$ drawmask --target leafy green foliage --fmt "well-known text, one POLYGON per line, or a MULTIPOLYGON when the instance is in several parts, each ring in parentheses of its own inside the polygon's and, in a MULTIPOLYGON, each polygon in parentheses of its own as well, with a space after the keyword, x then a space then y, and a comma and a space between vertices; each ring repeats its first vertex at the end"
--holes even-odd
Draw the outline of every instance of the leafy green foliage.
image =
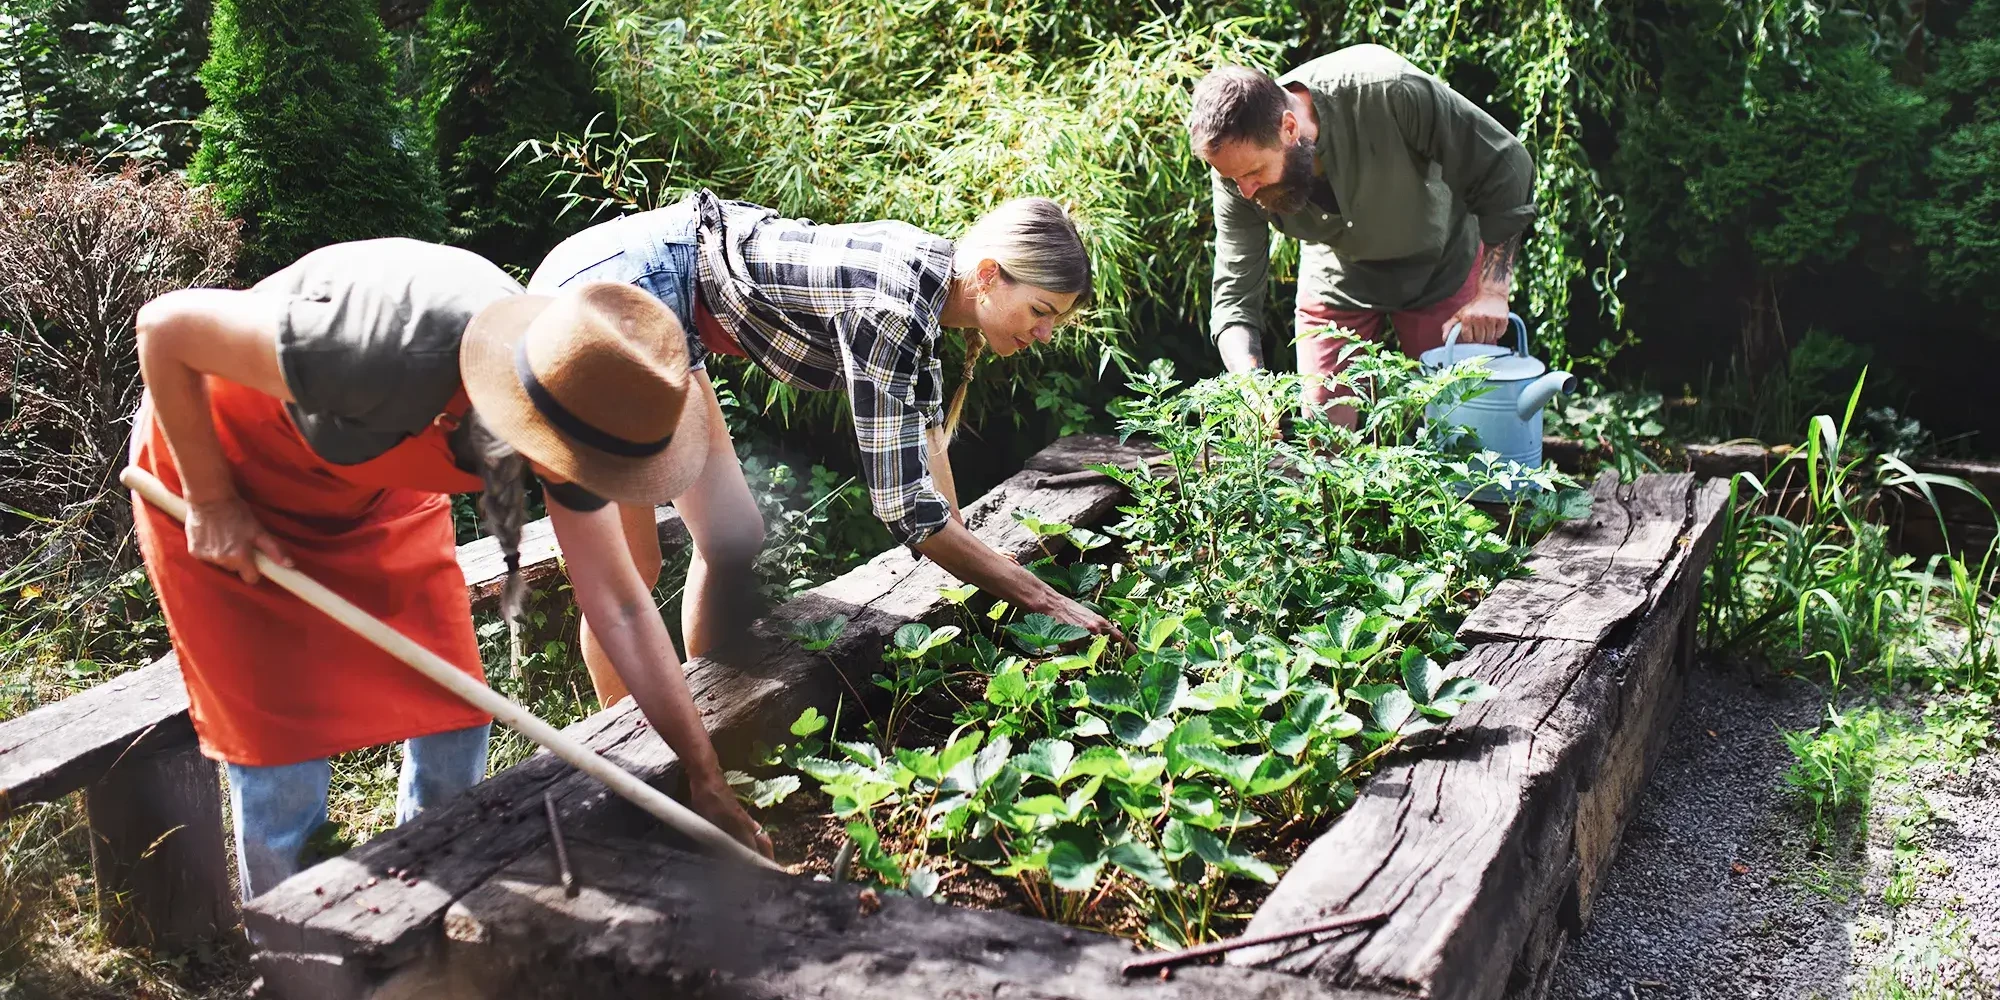
POLYGON ((207 103, 197 73, 208 52, 208 0, 129 0, 113 5, 73 0, 25 0, 0 8, 0 156, 15 157, 30 143, 68 153, 78 147, 98 154, 131 157, 181 168, 195 148, 192 120, 207 103))
POLYGON ((189 171, 194 181, 213 184, 218 202, 245 221, 245 270, 258 275, 285 265, 310 250, 329 243, 384 236, 438 237, 443 229, 434 175, 417 138, 403 128, 392 95, 383 32, 372 3, 355 0, 279 0, 257 3, 219 0, 214 9, 211 54, 200 75, 212 102, 201 118, 202 141, 189 171))
POLYGON ((1943 295, 1980 302, 1989 312, 2000 311, 2000 96, 2000 4, 2000 0, 1975 0, 1959 21, 1952 41, 1941 46, 1936 74, 1929 80, 1929 92, 1946 107, 1945 131, 1931 151, 1927 174, 1935 193, 1915 210, 1914 226, 1917 242, 1928 249, 1928 276, 1932 288, 1943 295))
POLYGON ((448 239, 499 263, 532 269, 550 248, 584 222, 580 217, 557 221, 557 208, 544 196, 544 172, 509 159, 519 142, 577 128, 603 109, 591 70, 578 53, 578 33, 568 20, 576 5, 568 0, 534 0, 496 4, 456 0, 437 0, 430 4, 423 31, 427 54, 421 114, 429 130, 446 213, 448 239))
MULTIPOLYGON (((1567 481, 1547 471, 1499 467, 1475 474, 1458 458, 1405 440, 1405 421, 1469 374, 1423 374, 1372 356, 1383 416, 1355 434, 1307 420, 1295 442, 1269 439, 1263 400, 1297 383, 1274 375, 1230 376, 1181 388, 1163 367, 1134 383, 1140 397, 1123 409, 1126 432, 1145 435, 1166 449, 1166 466, 1116 474, 1132 483, 1133 501, 1105 536, 1124 541, 1123 559, 1098 569, 1076 596, 1101 608, 1132 639, 1130 648, 1096 637, 1041 614, 1022 615, 988 635, 911 623, 893 635, 877 684, 891 693, 891 724, 865 726, 873 741, 834 743, 835 754, 793 758, 844 817, 869 830, 856 849, 884 852, 876 871, 953 870, 939 855, 1015 881, 1044 916, 1087 923, 1107 898, 1123 897, 1156 941, 1191 941, 1215 934, 1216 909, 1234 881, 1273 884, 1280 871, 1268 858, 1282 831, 1310 831, 1352 801, 1356 783, 1379 759, 1494 692, 1441 662, 1458 649, 1450 629, 1472 600, 1517 569, 1523 545, 1464 499, 1491 475, 1539 480, 1554 497, 1567 481), (900 745, 897 734, 950 731, 935 745, 900 745), (1332 454, 1323 445, 1344 432, 1345 450, 1332 454)), ((1016 518, 1035 535, 1100 549, 1095 534, 1021 511, 1016 518)), ((794 731, 802 735, 824 722, 811 712, 794 731)), ((990 619, 965 608, 968 628, 990 619)))
POLYGON ((1883 720, 1880 710, 1858 710, 1844 714, 1828 708, 1828 724, 1822 731, 1786 731, 1785 741, 1797 759, 1785 775, 1786 784, 1810 814, 1816 840, 1824 846, 1833 843, 1836 823, 1866 814, 1877 761, 1877 745, 1882 736, 1883 720))

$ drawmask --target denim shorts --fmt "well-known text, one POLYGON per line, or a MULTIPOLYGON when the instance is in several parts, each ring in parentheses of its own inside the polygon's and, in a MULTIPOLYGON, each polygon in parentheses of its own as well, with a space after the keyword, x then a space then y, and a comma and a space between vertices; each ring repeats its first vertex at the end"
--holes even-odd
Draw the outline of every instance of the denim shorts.
POLYGON ((695 319, 698 217, 692 199, 677 204, 620 218, 591 227, 565 240, 550 252, 532 276, 527 287, 530 293, 549 294, 567 286, 585 282, 606 281, 637 286, 661 301, 675 316, 686 335, 691 369, 703 369, 707 352, 699 337, 695 319))

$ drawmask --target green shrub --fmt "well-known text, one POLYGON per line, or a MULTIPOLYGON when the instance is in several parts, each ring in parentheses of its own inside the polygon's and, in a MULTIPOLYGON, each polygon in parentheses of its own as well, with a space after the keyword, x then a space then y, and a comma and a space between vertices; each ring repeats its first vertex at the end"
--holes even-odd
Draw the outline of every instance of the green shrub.
POLYGON ((581 130, 604 105, 594 94, 594 75, 578 53, 578 34, 568 21, 575 4, 567 0, 534 0, 496 5, 465 0, 435 0, 430 7, 423 32, 427 49, 422 114, 431 136, 445 207, 448 239, 499 263, 532 269, 552 246, 581 223, 580 218, 557 222, 558 206, 544 196, 545 172, 508 159, 520 141, 581 130))
POLYGON ((0 154, 17 155, 29 143, 60 150, 82 147, 101 153, 157 160, 177 168, 185 164, 194 149, 195 133, 189 123, 206 104, 197 73, 208 52, 209 0, 127 0, 110 4, 73 0, 41 0, 7 5, 0 12, 0 154))
POLYGON ((319 246, 340 241, 397 235, 431 239, 442 233, 435 178, 410 130, 400 122, 392 99, 383 30, 371 4, 360 0, 273 0, 257 3, 220 0, 214 11, 211 55, 201 74, 212 104, 201 119, 202 141, 190 172, 193 179, 214 184, 219 202, 245 222, 245 269, 253 275, 268 272, 319 246))
POLYGON ((1842 260, 1891 221, 1917 192, 1926 131, 1937 116, 1919 91, 1896 83, 1860 28, 1834 29, 1800 40, 1802 65, 1769 58, 1737 75, 1747 56, 1707 31, 1708 18, 1691 15, 1684 27, 1669 31, 1660 45, 1667 57, 1656 89, 1633 92, 1615 163, 1631 210, 1634 258, 1642 262, 1674 257, 1688 267, 1733 270, 1751 286, 1785 270, 1842 260))
POLYGON ((1809 813, 1815 840, 1821 847, 1832 847, 1840 824, 1866 817, 1878 761, 1878 745, 1883 738, 1884 717, 1879 709, 1855 710, 1844 714, 1829 706, 1826 726, 1820 730, 1787 731, 1783 736, 1796 759, 1783 778, 1802 807, 1809 813))
POLYGON ((1928 276, 1932 290, 1943 296, 1977 302, 1990 312, 2000 312, 2000 95, 2000 12, 2000 0, 1977 0, 1957 25, 1956 40, 1940 48, 1937 74, 1929 81, 1932 94, 1948 107, 1945 132, 1932 149, 1927 174, 1933 189, 1932 197, 1915 209, 1913 224, 1918 243, 1927 249, 1928 276))

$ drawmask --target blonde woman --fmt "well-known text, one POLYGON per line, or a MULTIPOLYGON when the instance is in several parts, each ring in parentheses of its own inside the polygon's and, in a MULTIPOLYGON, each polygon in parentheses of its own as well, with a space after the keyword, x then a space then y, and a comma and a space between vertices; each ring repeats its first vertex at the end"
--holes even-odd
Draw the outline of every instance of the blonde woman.
MULTIPOLYGON (((964 331, 970 342, 968 366, 986 348, 1003 357, 1052 338, 1054 326, 1071 315, 1091 290, 1091 265, 1077 229, 1059 205, 1045 198, 1020 198, 995 208, 955 242, 894 221, 821 226, 702 191, 675 205, 597 225, 559 244, 532 276, 529 290, 550 293, 582 283, 611 281, 635 285, 662 301, 689 332, 697 392, 712 399, 714 390, 699 362, 706 351, 745 357, 779 382, 803 391, 847 391, 873 511, 897 538, 960 579, 1016 606, 1100 633, 1116 633, 1115 626, 977 539, 961 520, 945 446, 965 394, 962 384, 946 415, 939 355, 945 329, 964 331)), ((753 562, 763 542, 763 525, 724 424, 711 424, 702 477, 674 502, 695 540, 682 621, 688 656, 699 656, 748 625, 753 562)), ((661 563, 651 511, 635 506, 621 511, 631 552, 641 575, 656 581, 661 563)), ((595 636, 586 626, 583 650, 600 697, 608 704, 625 694, 595 636)))

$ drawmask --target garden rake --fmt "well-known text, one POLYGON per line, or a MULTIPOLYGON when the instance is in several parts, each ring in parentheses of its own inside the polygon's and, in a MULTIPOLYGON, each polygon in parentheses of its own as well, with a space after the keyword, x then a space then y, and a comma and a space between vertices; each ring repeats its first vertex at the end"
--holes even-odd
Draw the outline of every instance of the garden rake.
MULTIPOLYGON (((260 552, 254 554, 259 571, 267 578, 329 616, 473 706, 489 714, 579 770, 599 780, 617 794, 713 852, 782 872, 778 865, 735 840, 701 816, 596 753, 430 651, 300 571, 279 564, 260 552)), ((186 522, 187 502, 147 471, 129 466, 121 474, 119 481, 176 521, 186 522)))

